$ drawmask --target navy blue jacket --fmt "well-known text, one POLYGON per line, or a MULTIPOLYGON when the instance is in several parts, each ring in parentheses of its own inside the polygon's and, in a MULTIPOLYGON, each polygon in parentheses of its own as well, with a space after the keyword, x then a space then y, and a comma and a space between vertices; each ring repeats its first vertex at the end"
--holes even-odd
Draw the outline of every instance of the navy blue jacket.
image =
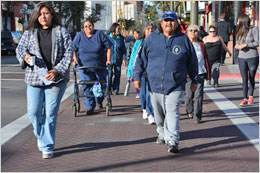
POLYGON ((198 74, 198 64, 196 54, 194 48, 192 44, 186 35, 182 34, 179 27, 175 32, 170 38, 166 37, 163 33, 160 33, 158 29, 154 32, 149 35, 145 40, 141 52, 140 50, 139 56, 136 60, 134 67, 134 80, 139 81, 144 71, 146 70, 148 77, 149 83, 151 87, 151 91, 157 93, 166 94, 166 95, 175 90, 185 90, 186 77, 188 73, 193 83, 197 83, 196 77, 198 74))
POLYGON ((107 36, 113 44, 111 52, 112 52, 111 56, 111 60, 112 64, 120 65, 121 66, 122 64, 122 60, 124 59, 125 61, 126 57, 126 49, 125 45, 124 38, 123 36, 119 35, 115 38, 117 39, 115 41, 112 37, 112 34, 111 33, 107 35, 107 36), (114 47, 116 43, 116 58, 114 61, 114 47))

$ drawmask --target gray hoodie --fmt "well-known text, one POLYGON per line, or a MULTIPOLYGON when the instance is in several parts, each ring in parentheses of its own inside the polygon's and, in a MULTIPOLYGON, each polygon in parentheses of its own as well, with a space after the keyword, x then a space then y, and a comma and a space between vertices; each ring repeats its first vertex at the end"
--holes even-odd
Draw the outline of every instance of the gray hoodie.
POLYGON ((248 59, 250 58, 254 58, 259 56, 257 48, 259 45, 259 32, 258 28, 254 27, 256 28, 251 28, 248 33, 246 37, 245 41, 239 40, 237 40, 237 44, 241 44, 246 43, 247 45, 248 46, 241 50, 239 50, 238 58, 248 59))

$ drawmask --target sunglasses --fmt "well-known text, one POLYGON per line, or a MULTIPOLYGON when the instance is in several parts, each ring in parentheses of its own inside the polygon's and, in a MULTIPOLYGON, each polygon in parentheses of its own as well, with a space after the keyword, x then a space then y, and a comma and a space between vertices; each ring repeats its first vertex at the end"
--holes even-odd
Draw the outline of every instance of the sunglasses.
POLYGON ((190 29, 189 32, 198 32, 198 30, 194 30, 190 29))
POLYGON ((211 33, 215 33, 217 31, 208 31, 211 33))

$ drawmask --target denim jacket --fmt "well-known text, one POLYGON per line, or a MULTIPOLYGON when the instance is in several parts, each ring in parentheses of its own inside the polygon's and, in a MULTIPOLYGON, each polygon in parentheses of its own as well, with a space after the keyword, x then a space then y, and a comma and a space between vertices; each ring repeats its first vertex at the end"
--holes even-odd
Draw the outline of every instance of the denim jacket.
MULTIPOLYGON (((72 42, 71 37, 69 33, 65 28, 61 26, 55 25, 52 29, 52 54, 51 59, 53 68, 58 72, 58 76, 55 77, 54 82, 55 84, 63 80, 69 81, 70 77, 69 73, 72 60, 73 53, 72 42)), ((25 70, 25 81, 27 85, 36 86, 45 86, 45 85, 36 72, 37 69, 42 68, 48 70, 40 51, 38 39, 38 29, 31 30, 26 30, 23 35, 16 49, 16 56, 18 60, 21 64, 26 54, 30 54, 35 56, 35 63, 34 67, 27 66, 25 70)))
POLYGON ((124 40, 123 36, 119 35, 116 38, 116 40, 113 39, 112 33, 108 34, 107 36, 111 41, 113 43, 112 52, 111 56, 112 64, 121 65, 122 65, 122 60, 125 60, 126 58, 126 49, 124 40))

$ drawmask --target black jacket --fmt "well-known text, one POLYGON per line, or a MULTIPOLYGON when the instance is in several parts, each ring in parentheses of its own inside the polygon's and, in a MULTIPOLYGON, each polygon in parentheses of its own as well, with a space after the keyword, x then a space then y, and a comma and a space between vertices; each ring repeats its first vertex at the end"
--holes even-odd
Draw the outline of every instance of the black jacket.
POLYGON ((229 36, 232 32, 232 27, 230 23, 226 21, 221 21, 217 23, 217 35, 221 36, 223 38, 224 42, 228 42, 229 40, 229 36))

